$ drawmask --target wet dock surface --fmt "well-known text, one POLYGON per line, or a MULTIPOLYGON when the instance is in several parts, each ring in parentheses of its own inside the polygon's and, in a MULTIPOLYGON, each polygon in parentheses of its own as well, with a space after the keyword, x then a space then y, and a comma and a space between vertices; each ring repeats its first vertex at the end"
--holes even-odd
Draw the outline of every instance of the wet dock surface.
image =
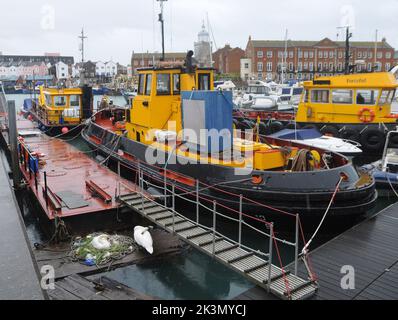
POLYGON ((0 299, 5 300, 44 300, 43 293, 41 289, 38 271, 34 264, 25 232, 25 228, 23 222, 20 217, 20 213, 15 199, 13 195, 7 174, 4 169, 2 162, 4 160, 0 160, 0 202, 1 206, 0 217, 0 279, 0 299))
MULTIPOLYGON (((317 300, 397 300, 398 298, 398 202, 385 209, 375 216, 354 227, 310 253, 312 267, 319 280, 319 290, 312 299, 317 300), (355 277, 353 282, 347 279, 348 271, 344 267, 353 268, 355 277), (351 283, 351 289, 342 289, 343 282, 343 287, 351 283)), ((269 300, 273 298, 264 291, 254 288, 235 298, 241 300, 269 300)), ((299 267, 299 275, 305 276, 305 266, 300 262, 299 267)))

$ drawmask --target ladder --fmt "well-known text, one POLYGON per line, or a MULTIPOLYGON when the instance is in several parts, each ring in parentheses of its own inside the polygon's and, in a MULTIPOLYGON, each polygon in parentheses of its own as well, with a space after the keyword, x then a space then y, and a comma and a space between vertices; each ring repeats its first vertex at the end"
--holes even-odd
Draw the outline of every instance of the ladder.
MULTIPOLYGON (((123 204, 144 217, 161 228, 176 235, 182 240, 205 254, 210 256, 234 271, 242 275, 250 281, 263 288, 277 297, 286 300, 303 300, 311 297, 317 292, 317 286, 313 281, 305 280, 293 274, 289 271, 285 271, 269 262, 272 255, 268 255, 268 259, 261 258, 253 251, 245 249, 238 244, 216 232, 215 228, 208 228, 197 223, 189 219, 173 210, 162 205, 140 192, 133 192, 125 195, 119 195, 118 200, 123 204), (286 283, 290 284, 288 289, 286 283)), ((272 253, 272 244, 270 250, 272 253)))

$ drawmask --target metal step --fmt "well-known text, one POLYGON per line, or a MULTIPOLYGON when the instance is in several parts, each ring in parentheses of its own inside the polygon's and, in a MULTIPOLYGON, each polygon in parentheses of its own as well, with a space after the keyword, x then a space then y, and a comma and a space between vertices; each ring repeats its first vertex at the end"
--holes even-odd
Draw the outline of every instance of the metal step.
POLYGON ((139 211, 143 210, 144 211, 143 213, 145 214, 145 210, 148 209, 156 207, 158 207, 158 204, 151 202, 147 202, 149 203, 144 203, 144 205, 136 205, 131 207, 133 207, 137 210, 139 211))
POLYGON ((150 203, 151 201, 147 199, 143 199, 139 198, 138 199, 134 199, 128 200, 126 201, 129 206, 135 206, 139 204, 146 203, 150 203))
POLYGON ((139 199, 141 199, 141 196, 138 194, 130 194, 126 195, 120 196, 120 200, 126 202, 130 200, 139 199))
POLYGON ((165 212, 169 212, 168 210, 162 207, 153 207, 155 208, 147 209, 146 211, 146 215, 151 217, 152 219, 152 216, 157 214, 160 213, 165 212))
POLYGON ((224 239, 222 238, 217 238, 215 239, 213 238, 209 240, 204 242, 199 243, 199 246, 202 247, 212 244, 214 244, 218 242, 224 241, 224 239))
POLYGON ((251 252, 249 253, 248 253, 244 255, 233 258, 229 260, 228 261, 229 264, 233 264, 240 261, 248 258, 254 256, 254 254, 255 253, 251 252))
POLYGON ((173 224, 176 226, 183 223, 187 221, 187 220, 180 217, 176 217, 174 223, 173 222, 167 223, 164 225, 167 227, 173 226, 173 224))

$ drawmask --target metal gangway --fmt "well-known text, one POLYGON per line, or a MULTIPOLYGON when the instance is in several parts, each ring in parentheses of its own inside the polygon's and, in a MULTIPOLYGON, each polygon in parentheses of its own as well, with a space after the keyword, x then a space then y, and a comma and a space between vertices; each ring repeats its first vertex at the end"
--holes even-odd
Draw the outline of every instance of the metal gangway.
POLYGON ((301 224, 299 220, 299 215, 295 215, 296 228, 295 243, 280 239, 275 236, 274 224, 245 214, 242 210, 243 196, 240 196, 240 211, 236 212, 237 218, 219 212, 220 208, 224 209, 228 207, 214 201, 206 201, 212 204, 206 206, 200 192, 200 183, 196 180, 196 192, 188 191, 182 189, 176 185, 176 181, 168 180, 166 170, 164 174, 163 186, 165 193, 156 197, 146 192, 144 186, 159 188, 160 183, 152 184, 153 175, 147 172, 148 168, 142 169, 140 164, 135 168, 118 163, 119 175, 121 165, 125 166, 132 170, 136 170, 139 189, 122 194, 120 190, 131 190, 121 182, 116 192, 118 200, 123 204, 159 227, 175 235, 188 244, 242 275, 250 281, 263 288, 277 297, 286 300, 301 300, 308 299, 316 293, 318 287, 316 278, 309 266, 306 255, 299 255, 299 228, 301 224), (270 239, 267 253, 262 252, 244 245, 242 239, 242 232, 244 227, 270 239), (217 231, 217 218, 222 218, 238 224, 239 228, 238 241, 231 239, 217 231), (294 272, 283 267, 281 256, 278 247, 278 243, 295 247, 295 255, 294 272), (196 206, 196 222, 176 211, 176 199, 187 201, 196 206), (309 275, 308 279, 303 279, 297 276, 298 259, 303 259, 309 275), (210 213, 213 221, 211 228, 200 223, 200 210, 210 213), (270 232, 262 231, 248 223, 250 219, 264 224, 270 232), (272 264, 275 253, 281 267, 272 264))

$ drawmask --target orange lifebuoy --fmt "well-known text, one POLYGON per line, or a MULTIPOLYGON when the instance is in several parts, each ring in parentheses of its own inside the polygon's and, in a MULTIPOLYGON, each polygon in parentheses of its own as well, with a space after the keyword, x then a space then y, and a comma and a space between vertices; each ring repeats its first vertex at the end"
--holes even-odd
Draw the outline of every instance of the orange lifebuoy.
POLYGON ((360 110, 358 114, 359 120, 364 123, 369 123, 374 121, 375 117, 375 112, 372 110, 368 108, 364 108, 360 110), (369 115, 364 114, 366 113, 369 113, 369 115))
POLYGON ((121 130, 125 130, 126 128, 126 124, 122 122, 116 122, 115 126, 117 130, 118 129, 121 130))

